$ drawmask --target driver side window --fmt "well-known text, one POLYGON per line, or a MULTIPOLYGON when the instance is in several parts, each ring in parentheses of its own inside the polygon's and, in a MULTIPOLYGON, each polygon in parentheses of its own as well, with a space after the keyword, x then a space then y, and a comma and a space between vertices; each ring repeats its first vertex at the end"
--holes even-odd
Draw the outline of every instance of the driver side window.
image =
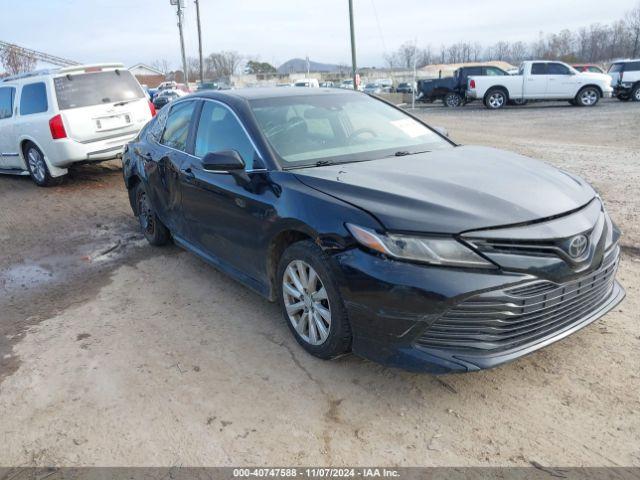
POLYGON ((201 158, 208 153, 229 150, 236 150, 241 156, 245 163, 247 171, 253 169, 256 152, 246 133, 232 112, 226 107, 211 101, 205 101, 202 109, 195 142, 195 156, 201 158))

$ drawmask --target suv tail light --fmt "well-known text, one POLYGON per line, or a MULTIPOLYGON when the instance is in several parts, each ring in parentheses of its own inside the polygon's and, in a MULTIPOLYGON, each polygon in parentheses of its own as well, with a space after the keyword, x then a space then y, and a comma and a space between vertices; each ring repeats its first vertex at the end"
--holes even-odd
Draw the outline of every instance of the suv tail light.
POLYGON ((64 126, 62 118, 60 114, 50 118, 49 123, 51 135, 53 139, 60 139, 67 138, 67 134, 64 126))
POLYGON ((476 87, 476 83, 474 79, 471 79, 469 84, 471 89, 475 89, 476 87))
POLYGON ((150 110, 152 117, 155 117, 157 112, 156 111, 155 107, 151 101, 148 102, 150 110))

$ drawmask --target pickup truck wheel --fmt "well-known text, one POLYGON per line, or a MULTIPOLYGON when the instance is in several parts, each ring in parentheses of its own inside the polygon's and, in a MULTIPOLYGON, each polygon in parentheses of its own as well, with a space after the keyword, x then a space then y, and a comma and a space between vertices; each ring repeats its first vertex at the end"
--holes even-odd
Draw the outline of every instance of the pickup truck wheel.
POLYGON ((640 84, 638 85, 636 85, 632 91, 631 96, 632 100, 635 102, 640 102, 640 84))
POLYGON ((456 93, 449 93, 444 97, 443 102, 444 106, 451 108, 456 108, 462 106, 464 102, 462 96, 456 93))
POLYGON ((579 91, 576 97, 576 101, 578 106, 588 107, 595 106, 598 102, 600 98, 600 94, 598 90, 594 87, 585 87, 579 91))
POLYGON ((489 109, 499 109, 505 106, 508 100, 506 94, 503 90, 497 89, 493 89, 488 92, 485 96, 484 101, 485 106, 489 109))

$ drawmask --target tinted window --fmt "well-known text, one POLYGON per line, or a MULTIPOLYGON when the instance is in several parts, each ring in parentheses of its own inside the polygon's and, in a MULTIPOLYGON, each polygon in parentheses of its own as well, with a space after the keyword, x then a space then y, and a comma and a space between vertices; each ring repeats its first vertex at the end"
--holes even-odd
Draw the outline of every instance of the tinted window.
POLYGON ((556 63, 549 63, 547 69, 547 73, 550 75, 568 75, 571 73, 569 69, 569 68, 564 65, 556 63))
POLYGON ((636 71, 640 70, 640 62, 630 62, 626 65, 625 70, 626 71, 636 71))
POLYGON ((609 69, 609 72, 613 73, 622 71, 624 66, 624 64, 620 63, 614 63, 616 64, 612 64, 609 69))
POLYGON ((487 66, 485 75, 490 76, 502 76, 506 75, 506 72, 494 67, 488 67, 487 66))
POLYGON ((602 73, 602 70, 600 68, 593 66, 587 68, 589 72, 598 73, 602 73))
POLYGON ((192 101, 187 102, 181 102, 173 106, 169 112, 164 132, 162 136, 161 143, 169 147, 182 151, 186 151, 190 123, 196 103, 192 101))
POLYGON ((4 88, 0 88, 0 119, 3 119, 12 117, 14 97, 15 95, 15 89, 12 87, 6 87, 4 88))
POLYGON ((208 153, 229 150, 236 150, 241 156, 245 162, 247 169, 252 169, 256 152, 247 135, 233 113, 227 108, 219 104, 212 102, 204 102, 196 136, 195 152, 195 156, 199 157, 203 157, 208 153))
POLYGON ((48 110, 46 87, 44 83, 36 83, 23 86, 20 99, 20 115, 26 115, 44 112, 48 110))
POLYGON ((533 65, 532 63, 531 74, 534 75, 543 75, 547 73, 547 64, 543 63, 534 63, 533 65))
POLYGON ((166 122, 169 110, 170 109, 166 108, 160 110, 160 111, 152 122, 148 131, 153 140, 159 141, 162 135, 166 122))
POLYGON ((119 102, 144 98, 145 94, 137 81, 129 71, 113 71, 89 73, 59 77, 54 79, 55 88, 59 107, 62 110, 102 104, 119 102))

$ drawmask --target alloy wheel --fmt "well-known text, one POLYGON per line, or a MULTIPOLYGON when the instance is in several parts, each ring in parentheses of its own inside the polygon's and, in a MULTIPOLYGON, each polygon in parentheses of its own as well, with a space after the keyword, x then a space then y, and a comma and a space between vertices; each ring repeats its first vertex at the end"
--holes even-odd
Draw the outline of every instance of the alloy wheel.
POLYGON ((640 88, 636 88, 635 92, 634 93, 634 100, 640 102, 640 88))
POLYGON ((293 260, 285 269, 282 282, 284 305, 289 319, 298 334, 303 340, 311 345, 317 346, 323 344, 328 338, 331 327, 331 309, 326 289, 317 272, 306 262, 299 260, 293 260))
POLYGON ((32 148, 28 151, 27 155, 30 171, 34 178, 37 182, 42 183, 45 181, 46 171, 46 166, 43 158, 40 152, 36 148, 32 148))
POLYGON ((586 106, 590 106, 595 104, 597 102, 598 98, 598 94, 595 90, 591 89, 587 89, 580 95, 581 101, 582 104, 586 106))
POLYGON ((489 98, 488 102, 491 107, 495 109, 502 107, 505 99, 503 94, 501 93, 497 93, 497 92, 492 94, 489 98))

